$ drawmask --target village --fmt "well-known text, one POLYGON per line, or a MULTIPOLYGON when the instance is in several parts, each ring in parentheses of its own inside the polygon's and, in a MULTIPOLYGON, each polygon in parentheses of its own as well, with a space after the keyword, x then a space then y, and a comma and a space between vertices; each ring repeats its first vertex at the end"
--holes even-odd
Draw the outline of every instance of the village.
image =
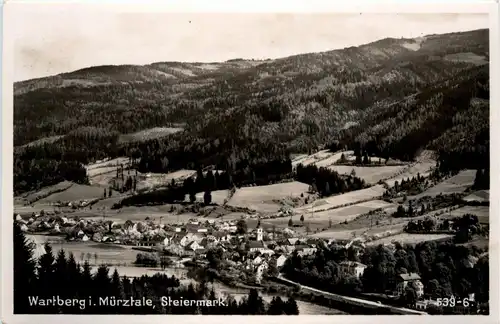
MULTIPOLYGON (((125 247, 137 251, 136 260, 130 263, 134 266, 163 269, 170 267, 182 268, 189 267, 210 269, 217 274, 216 279, 232 286, 241 286, 252 287, 266 285, 269 279, 284 279, 280 273, 287 260, 295 256, 301 257, 314 255, 320 248, 327 248, 343 251, 350 256, 346 260, 339 262, 339 275, 346 278, 361 278, 367 266, 359 261, 370 241, 365 236, 341 240, 318 238, 299 231, 289 222, 288 227, 280 227, 264 228, 259 217, 254 227, 248 227, 247 221, 255 224, 255 215, 247 215, 235 220, 192 218, 185 222, 162 224, 162 218, 152 219, 148 217, 143 221, 131 221, 119 222, 103 219, 73 217, 54 212, 46 212, 42 211, 26 219, 17 214, 15 218, 23 231, 32 234, 43 234, 60 237, 69 243, 76 244, 96 243, 101 245, 125 247)), ((438 306, 438 301, 424 298, 424 287, 417 273, 397 274, 394 279, 397 283, 396 288, 389 295, 394 301, 403 295, 408 285, 416 291, 416 297, 412 308, 423 311, 429 306, 438 306)), ((424 219, 406 222, 405 232, 433 233, 437 232, 451 234, 460 231, 460 226, 451 220, 428 216, 424 219)), ((381 300, 376 294, 366 294, 367 303, 374 300, 379 304, 388 302, 386 294, 381 300)), ((393 240, 382 245, 395 253, 398 243, 393 240)), ((477 232, 480 227, 477 221, 469 224, 477 232)), ((279 212, 280 217, 289 217, 289 212, 279 212)), ((474 299, 473 293, 467 299, 472 303, 474 299)), ((95 252, 96 264, 99 253, 95 252)), ((473 266, 477 259, 471 261, 473 266)), ((92 257, 88 254, 87 261, 92 257)))
MULTIPOLYGON (((72 253, 82 261, 92 262, 95 267, 101 264, 134 268, 145 273, 160 272, 168 268, 201 270, 203 278, 219 281, 230 287, 257 287, 268 289, 277 282, 293 286, 302 291, 328 296, 329 292, 303 285, 301 275, 291 282, 288 276, 300 258, 315 258, 323 251, 334 251, 336 279, 340 282, 362 282, 365 270, 371 265, 361 262, 377 245, 394 254, 406 244, 415 245, 422 242, 445 242, 466 244, 487 242, 489 223, 489 192, 485 190, 470 190, 479 177, 475 170, 466 170, 450 177, 431 177, 435 162, 426 151, 416 163, 400 165, 397 161, 390 165, 357 166, 344 161, 353 158, 352 152, 331 152, 323 150, 308 156, 297 157, 294 162, 299 170, 304 164, 327 165, 352 177, 356 172, 369 184, 366 188, 329 196, 315 185, 289 180, 262 186, 247 185, 229 190, 217 190, 186 195, 185 199, 174 203, 131 205, 122 204, 124 200, 158 193, 158 187, 176 188, 180 184, 213 177, 212 171, 183 171, 165 175, 141 174, 130 168, 127 172, 127 189, 120 191, 107 186, 124 177, 123 159, 99 162, 88 166, 91 186, 64 182, 18 198, 19 203, 14 216, 22 231, 34 237, 57 238, 61 242, 58 247, 72 253)), ((356 302, 342 295, 335 295, 340 303, 353 303, 358 307, 379 308, 387 304, 401 306, 398 301, 406 296, 407 287, 411 287, 416 294, 411 301, 405 301, 404 305, 416 311, 425 311, 428 306, 436 306, 438 302, 427 295, 419 274, 407 269, 390 274, 391 288, 382 294, 366 293, 358 289, 356 302)), ((473 268, 478 257, 470 261, 473 268)))

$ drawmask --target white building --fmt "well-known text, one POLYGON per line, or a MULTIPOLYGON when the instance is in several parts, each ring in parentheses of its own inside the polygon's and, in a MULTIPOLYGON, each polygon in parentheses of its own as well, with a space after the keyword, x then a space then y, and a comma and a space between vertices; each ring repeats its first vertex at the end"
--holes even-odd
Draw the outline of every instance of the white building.
POLYGON ((395 295, 400 296, 404 294, 407 287, 410 285, 414 288, 416 293, 417 297, 419 297, 423 296, 424 292, 424 287, 421 281, 420 282, 421 279, 419 275, 415 273, 407 273, 409 274, 404 273, 406 274, 401 274, 397 277, 398 281, 396 288, 395 295))
POLYGON ((287 259, 287 257, 284 254, 280 255, 277 259, 277 266, 278 268, 282 267, 285 263, 287 259))
POLYGON ((263 229, 259 227, 257 229, 257 241, 263 241, 263 229))
POLYGON ((342 273, 349 276, 354 276, 358 278, 360 278, 363 274, 367 266, 361 263, 352 261, 344 261, 339 264, 341 273, 342 273))

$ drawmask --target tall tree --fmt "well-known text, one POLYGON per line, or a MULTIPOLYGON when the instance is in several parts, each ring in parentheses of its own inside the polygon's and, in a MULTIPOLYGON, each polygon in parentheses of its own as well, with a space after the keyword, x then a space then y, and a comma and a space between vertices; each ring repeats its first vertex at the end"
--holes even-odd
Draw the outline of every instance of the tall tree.
POLYGON ((14 225, 13 259, 14 259, 13 269, 14 301, 13 299, 14 314, 26 314, 34 312, 34 308, 29 305, 28 296, 34 296, 33 292, 34 292, 36 280, 36 263, 33 257, 35 247, 34 243, 28 240, 18 225, 14 225))

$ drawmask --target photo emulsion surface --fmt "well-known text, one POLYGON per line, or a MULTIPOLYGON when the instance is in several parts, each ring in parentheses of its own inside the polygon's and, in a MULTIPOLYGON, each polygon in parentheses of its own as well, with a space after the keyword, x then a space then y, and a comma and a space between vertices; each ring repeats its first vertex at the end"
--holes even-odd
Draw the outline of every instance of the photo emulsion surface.
POLYGON ((215 315, 384 315, 489 314, 490 73, 488 14, 395 14, 355 13, 306 14, 124 13, 47 10, 27 13, 14 38, 13 174, 14 208, 13 248, 14 314, 192 314, 215 315))

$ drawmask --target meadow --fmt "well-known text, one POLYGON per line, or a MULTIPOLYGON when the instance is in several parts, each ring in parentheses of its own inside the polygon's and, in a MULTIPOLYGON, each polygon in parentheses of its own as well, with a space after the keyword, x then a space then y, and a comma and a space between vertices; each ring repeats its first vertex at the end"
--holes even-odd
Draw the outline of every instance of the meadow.
POLYGON ((303 194, 306 195, 309 185, 304 183, 293 181, 295 182, 290 182, 254 187, 246 187, 238 189, 229 201, 227 205, 237 207, 246 208, 260 212, 267 213, 275 213, 281 208, 280 200, 290 197, 299 197, 303 194))
POLYGON ((389 244, 394 242, 398 242, 402 244, 414 244, 427 241, 434 241, 439 240, 450 239, 454 236, 446 234, 416 234, 402 233, 392 236, 386 237, 366 243, 366 245, 370 245, 370 246, 382 244, 389 244))
POLYGON ((476 170, 465 170, 460 172, 456 175, 439 183, 416 196, 408 197, 408 199, 418 199, 427 196, 436 196, 440 194, 445 194, 462 193, 466 190, 473 185, 476 174, 476 170))
POLYGON ((385 191, 384 187, 381 185, 372 186, 372 187, 350 192, 344 194, 336 195, 326 198, 319 199, 314 202, 307 205, 296 208, 293 210, 297 213, 302 213, 317 212, 356 203, 376 199, 382 196, 385 191))
POLYGON ((354 171, 356 176, 362 179, 369 184, 375 184, 382 180, 384 180, 395 176, 406 168, 406 166, 372 166, 368 167, 360 166, 354 166, 334 165, 327 168, 337 172, 340 174, 350 174, 354 171))

